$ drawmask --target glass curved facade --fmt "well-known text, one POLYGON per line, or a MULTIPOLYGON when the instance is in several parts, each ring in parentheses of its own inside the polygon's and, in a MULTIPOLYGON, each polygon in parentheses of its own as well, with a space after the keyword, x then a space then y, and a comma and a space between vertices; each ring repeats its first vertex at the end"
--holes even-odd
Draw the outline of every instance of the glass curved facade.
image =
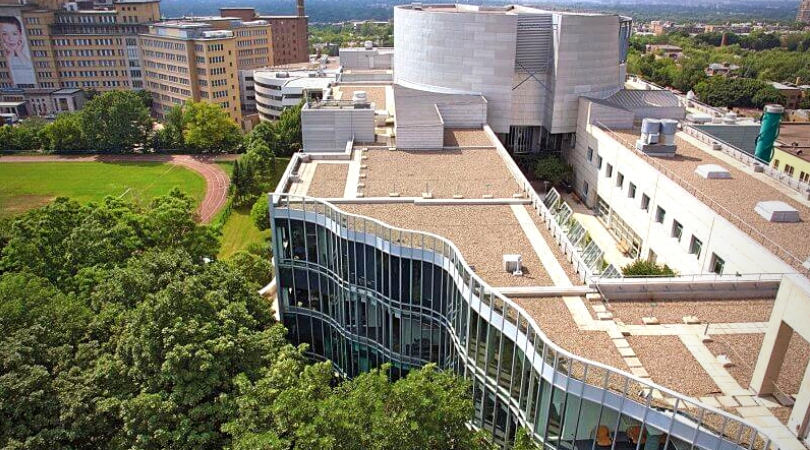
POLYGON ((390 362, 394 378, 404 376, 411 370, 430 362, 472 380, 475 411, 472 426, 491 432, 496 441, 506 445, 513 440, 517 427, 526 427, 537 441, 549 448, 632 450, 680 450, 696 447, 709 450, 772 449, 777 447, 743 420, 621 371, 568 353, 550 341, 526 312, 486 284, 469 267, 453 243, 434 235, 390 227, 376 220, 346 213, 317 199, 272 194, 270 211, 280 314, 293 342, 309 344, 309 355, 316 359, 331 360, 336 370, 349 377, 390 362))

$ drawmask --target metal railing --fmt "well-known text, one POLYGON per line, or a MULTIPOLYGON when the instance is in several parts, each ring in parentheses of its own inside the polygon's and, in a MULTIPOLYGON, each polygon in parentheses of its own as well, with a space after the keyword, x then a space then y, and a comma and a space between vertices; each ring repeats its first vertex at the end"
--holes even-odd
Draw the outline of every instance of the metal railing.
POLYGON ((597 120, 596 125, 604 131, 614 140, 627 148, 644 161, 676 183, 694 197, 712 209, 733 225, 745 233, 751 238, 801 273, 807 273, 808 269, 804 268, 802 260, 731 211, 691 184, 683 178, 657 161, 652 157, 636 150, 634 144, 628 142, 608 127, 597 120))
MULTIPOLYGON (((454 269, 460 272, 452 278, 463 281, 463 299, 471 310, 478 308, 480 317, 500 332, 503 339, 509 339, 531 356, 532 368, 538 376, 580 398, 593 397, 595 387, 601 394, 601 403, 605 406, 608 396, 620 405, 619 412, 641 421, 642 428, 652 424, 666 434, 665 449, 673 436, 689 442, 692 449, 696 446, 712 450, 748 449, 765 450, 780 448, 771 438, 744 419, 700 402, 660 385, 607 365, 587 359, 563 349, 546 336, 542 329, 527 312, 488 284, 474 272, 453 242, 434 234, 390 226, 379 220, 345 212, 328 202, 314 198, 282 194, 271 197, 271 216, 275 218, 277 209, 295 210, 316 215, 318 221, 329 221, 337 226, 341 235, 361 232, 374 238, 387 251, 416 242, 422 242, 422 248, 408 249, 415 254, 434 253, 430 258, 443 257, 457 262, 454 269), (541 341, 541 345, 535 340, 533 345, 528 337, 532 334, 541 341)), ((508 390, 495 387, 497 395, 510 397, 509 408, 515 411, 517 421, 531 430, 538 439, 544 436, 536 434, 534 417, 521 410, 521 402, 508 390)), ((467 347, 454 342, 467 361, 473 364, 472 373, 477 373, 481 360, 469 354, 467 347)), ((488 362, 483 360, 485 374, 488 362)), ((539 414, 539 408, 532 413, 539 414)))

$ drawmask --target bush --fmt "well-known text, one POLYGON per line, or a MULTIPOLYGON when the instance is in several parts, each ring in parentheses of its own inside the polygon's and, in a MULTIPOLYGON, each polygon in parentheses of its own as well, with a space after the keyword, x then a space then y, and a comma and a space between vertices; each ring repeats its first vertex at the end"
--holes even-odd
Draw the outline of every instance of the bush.
POLYGON ((623 275, 628 276, 675 276, 676 272, 666 265, 661 266, 651 261, 639 259, 621 268, 623 275))
POLYGON ((535 177, 540 180, 547 181, 553 185, 557 185, 563 182, 570 182, 573 177, 573 167, 558 157, 554 156, 545 156, 538 160, 534 171, 535 177))

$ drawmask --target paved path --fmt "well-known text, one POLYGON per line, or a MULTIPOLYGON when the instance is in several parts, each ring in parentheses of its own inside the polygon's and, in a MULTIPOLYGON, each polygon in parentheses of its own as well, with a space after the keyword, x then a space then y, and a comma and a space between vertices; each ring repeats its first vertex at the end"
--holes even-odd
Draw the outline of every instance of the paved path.
POLYGON ((226 204, 230 180, 226 172, 213 163, 217 160, 234 160, 236 155, 215 156, 175 155, 153 155, 83 155, 79 156, 61 155, 36 155, 4 156, 0 159, 0 163, 39 162, 106 162, 110 163, 125 162, 160 162, 172 164, 184 167, 194 171, 202 175, 206 183, 206 193, 198 208, 201 223, 207 223, 211 221, 216 213, 226 204))

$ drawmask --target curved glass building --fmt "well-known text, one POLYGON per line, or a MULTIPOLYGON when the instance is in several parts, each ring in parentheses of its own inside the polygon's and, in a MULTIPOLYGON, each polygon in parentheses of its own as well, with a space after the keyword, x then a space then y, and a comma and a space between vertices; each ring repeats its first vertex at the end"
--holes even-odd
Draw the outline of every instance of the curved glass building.
POLYGON ((349 377, 390 362, 394 377, 405 376, 410 370, 432 362, 472 381, 475 409, 472 426, 491 432, 496 441, 508 446, 518 427, 525 427, 547 448, 594 450, 598 448, 647 450, 700 448, 708 450, 765 449, 776 446, 741 419, 617 369, 570 354, 548 339, 538 324, 521 308, 477 277, 453 243, 432 234, 389 227, 380 221, 343 212, 325 201, 283 194, 271 196, 270 205, 280 315, 294 343, 308 343, 312 358, 331 361, 337 371, 349 377))

